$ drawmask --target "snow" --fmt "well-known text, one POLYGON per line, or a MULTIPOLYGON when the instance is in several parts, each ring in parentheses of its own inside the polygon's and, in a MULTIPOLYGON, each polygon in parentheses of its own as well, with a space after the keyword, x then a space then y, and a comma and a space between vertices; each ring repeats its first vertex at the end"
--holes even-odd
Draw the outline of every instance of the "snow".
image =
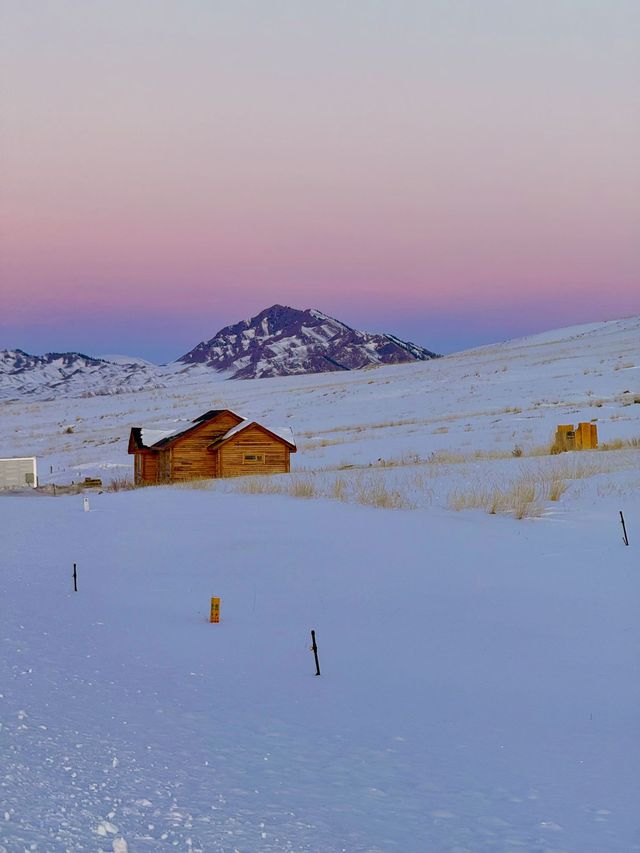
POLYGON ((158 442, 182 431, 182 428, 178 429, 152 429, 144 427, 141 430, 141 442, 144 447, 151 447, 158 442))
POLYGON ((223 435, 223 440, 230 438, 238 433, 242 431, 254 422, 246 418, 223 435))
POLYGON ((132 470, 125 443, 132 424, 165 420, 185 429, 203 410, 223 407, 250 413, 251 420, 292 424, 298 437, 297 477, 342 478, 349 494, 337 500, 239 492, 240 481, 215 482, 211 488, 162 487, 91 495, 89 513, 82 510, 82 495, 0 497, 2 521, 0 632, 0 850, 141 851, 307 851, 311 853, 485 853, 629 853, 640 850, 638 706, 640 473, 638 447, 550 457, 532 455, 558 424, 596 419, 602 442, 640 437, 640 392, 627 365, 640 363, 640 318, 593 326, 586 334, 560 329, 537 341, 515 341, 435 361, 349 373, 225 383, 206 382, 118 397, 5 403, 0 411, 0 456, 38 454, 43 479, 63 483, 76 472, 132 470), (561 465, 568 471, 568 490, 533 519, 451 508, 450 494, 561 465), (365 476, 409 495, 414 509, 378 509, 350 497, 365 476), (221 624, 207 623, 211 595, 221 596, 221 624), (315 678, 310 629, 316 629, 322 675, 315 678), (631 546, 622 544, 619 510, 624 511, 631 546), (73 593, 72 563, 78 570, 78 593, 73 593))
POLYGON ((295 446, 295 439, 293 431, 291 427, 271 427, 267 427, 270 431, 284 439, 291 444, 295 446))
POLYGON ((156 367, 157 365, 142 358, 137 356, 130 356, 119 354, 109 354, 107 355, 102 355, 98 356, 101 360, 122 365, 132 365, 148 367, 156 367))
MULTIPOLYGON (((273 433, 279 436, 291 444, 295 445, 293 430, 289 427, 282 427, 274 428, 265 424, 259 424, 273 433)), ((235 426, 225 433, 221 440, 225 440, 230 438, 255 423, 256 422, 250 419, 246 419, 235 426)))
POLYGON ((371 850, 540 849, 633 851, 637 828, 637 646, 640 639, 636 604, 640 586, 633 550, 622 545, 612 516, 603 511, 545 526, 475 515, 384 513, 360 507, 159 488, 92 498, 92 512, 83 515, 78 498, 4 500, 3 515, 30 543, 28 553, 12 538, 8 557, 13 574, 3 619, 2 714, 5 763, 3 801, 12 818, 0 827, 0 842, 10 849, 47 840, 53 849, 96 849, 94 828, 109 821, 133 849, 186 849, 189 836, 195 850, 371 850), (322 676, 316 680, 309 646, 309 628, 317 630, 322 676), (209 596, 222 597, 221 625, 206 624, 209 596), (78 594, 71 592, 71 564, 78 562, 78 594))

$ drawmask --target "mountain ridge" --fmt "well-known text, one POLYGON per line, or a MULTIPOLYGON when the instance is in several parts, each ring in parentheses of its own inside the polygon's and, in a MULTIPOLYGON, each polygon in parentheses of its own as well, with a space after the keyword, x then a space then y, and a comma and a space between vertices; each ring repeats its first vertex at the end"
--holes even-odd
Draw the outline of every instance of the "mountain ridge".
POLYGON ((187 377, 207 377, 213 379, 245 379, 359 369, 371 365, 392 364, 436 358, 436 354, 420 346, 393 336, 362 332, 315 309, 297 309, 274 304, 253 317, 223 328, 212 338, 199 344, 183 356, 166 365, 155 365, 139 358, 124 356, 91 356, 78 352, 53 352, 34 356, 21 349, 0 350, 0 399, 50 399, 59 396, 80 397, 115 394, 164 388, 187 377))
POLYGON ((175 361, 184 364, 206 364, 218 372, 229 371, 233 379, 256 378, 357 369, 371 365, 401 363, 414 360, 426 360, 438 357, 436 353, 411 342, 406 342, 392 335, 362 332, 316 309, 297 309, 275 304, 252 317, 223 328, 210 339, 202 342, 175 361))

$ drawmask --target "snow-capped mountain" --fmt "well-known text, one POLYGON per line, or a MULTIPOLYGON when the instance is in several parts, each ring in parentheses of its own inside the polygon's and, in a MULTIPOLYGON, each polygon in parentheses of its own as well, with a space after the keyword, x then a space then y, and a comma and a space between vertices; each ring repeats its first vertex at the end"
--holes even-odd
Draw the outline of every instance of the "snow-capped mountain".
POLYGON ((315 310, 299 310, 275 305, 252 318, 221 330, 210 340, 202 343, 170 365, 158 366, 135 357, 117 355, 94 357, 75 352, 31 355, 19 349, 0 351, 0 399, 72 397, 116 394, 168 387, 178 382, 234 378, 241 379, 356 369, 371 365, 390 364, 434 358, 435 354, 417 345, 405 342, 393 336, 360 332, 315 310))
POLYGON ((118 364, 74 352, 58 353, 48 353, 41 356, 29 354, 19 349, 0 351, 0 399, 14 399, 22 397, 45 399, 60 396, 87 396, 113 394, 158 387, 163 385, 161 371, 154 366, 131 363, 118 364))
POLYGON ((391 364, 436 358, 436 354, 422 347, 388 334, 375 334, 359 331, 314 309, 300 310, 279 305, 274 305, 252 318, 222 329, 211 339, 203 342, 176 361, 182 364, 205 364, 217 371, 229 373, 232 378, 252 378, 358 369, 370 365, 391 364))

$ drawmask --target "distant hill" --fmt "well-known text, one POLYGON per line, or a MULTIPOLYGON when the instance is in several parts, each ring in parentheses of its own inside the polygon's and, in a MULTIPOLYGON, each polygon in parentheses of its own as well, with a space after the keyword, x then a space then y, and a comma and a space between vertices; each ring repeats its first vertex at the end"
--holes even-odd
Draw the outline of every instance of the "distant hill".
POLYGON ((19 349, 0 351, 0 399, 13 399, 29 397, 36 399, 48 399, 60 396, 89 396, 121 393, 159 387, 163 384, 161 372, 157 367, 132 363, 118 364, 76 352, 50 353, 41 356, 29 354, 19 349))
POLYGON ((143 366, 148 367, 153 367, 157 366, 153 363, 140 357, 117 354, 98 355, 99 360, 110 362, 114 364, 143 366))

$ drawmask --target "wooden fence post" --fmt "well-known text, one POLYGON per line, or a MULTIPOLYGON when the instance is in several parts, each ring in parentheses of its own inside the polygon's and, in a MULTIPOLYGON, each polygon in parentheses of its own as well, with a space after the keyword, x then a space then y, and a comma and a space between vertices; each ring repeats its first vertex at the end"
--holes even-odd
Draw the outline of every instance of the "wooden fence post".
POLYGON ((620 518, 623 530, 623 541, 626 546, 629 546, 628 536, 627 535, 625 522, 624 518, 623 513, 624 512, 620 511, 620 518))
POLYGON ((316 667, 316 671, 315 675, 317 676, 321 675, 320 670, 316 640, 315 630, 311 629, 312 644, 311 649, 314 654, 315 663, 316 667))

